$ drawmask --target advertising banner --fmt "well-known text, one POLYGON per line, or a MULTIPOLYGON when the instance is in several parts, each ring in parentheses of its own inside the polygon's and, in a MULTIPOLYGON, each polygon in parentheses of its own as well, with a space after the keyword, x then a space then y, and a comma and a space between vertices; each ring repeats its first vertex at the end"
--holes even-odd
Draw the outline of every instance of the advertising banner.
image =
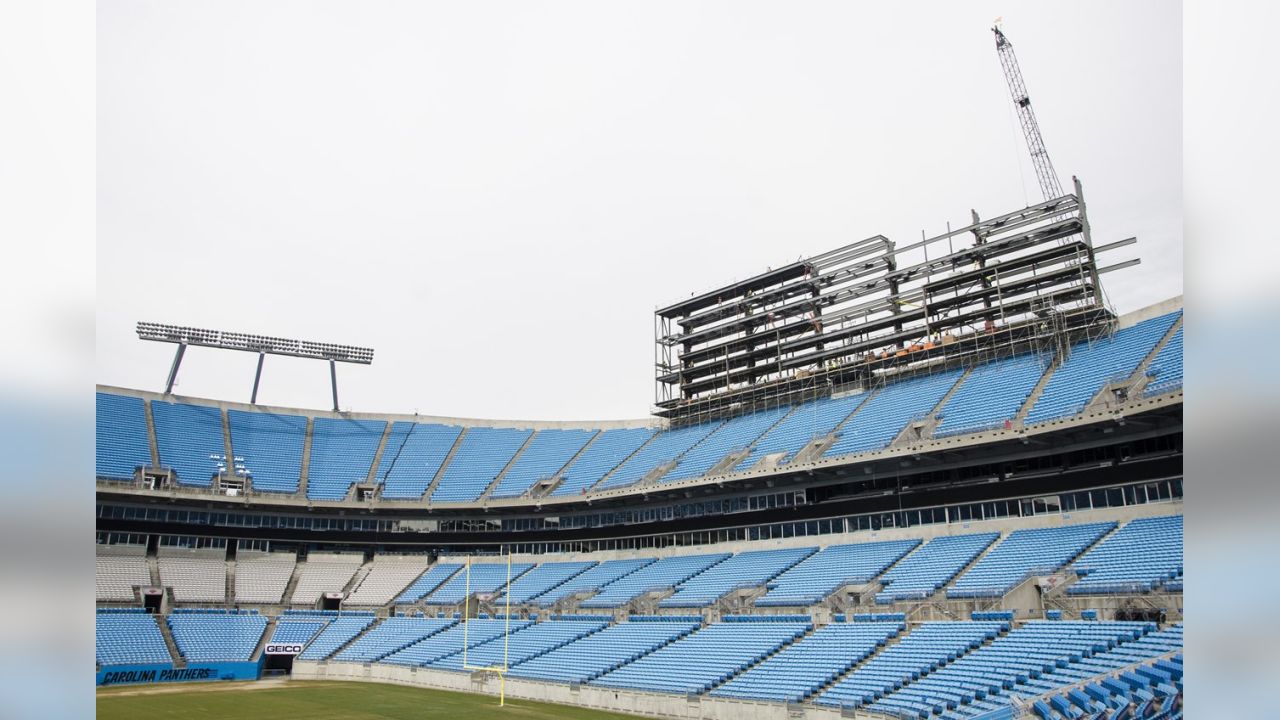
POLYGON ((104 666, 97 672, 96 685, 103 686, 126 684, 153 684, 175 682, 210 681, 219 680, 255 680, 260 677, 261 662, 193 663, 182 669, 175 668, 171 663, 115 665, 104 666))

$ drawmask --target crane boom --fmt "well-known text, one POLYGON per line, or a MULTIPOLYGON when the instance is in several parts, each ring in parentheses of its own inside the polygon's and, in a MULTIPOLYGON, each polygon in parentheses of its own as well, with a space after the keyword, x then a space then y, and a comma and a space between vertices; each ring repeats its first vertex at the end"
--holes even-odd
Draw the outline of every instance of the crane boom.
POLYGON ((1064 195, 1057 175, 1049 156, 1041 134, 1012 44, 998 27, 993 27, 998 55, 1004 71, 1016 110, 1021 124, 1044 201, 1055 199, 1064 195))

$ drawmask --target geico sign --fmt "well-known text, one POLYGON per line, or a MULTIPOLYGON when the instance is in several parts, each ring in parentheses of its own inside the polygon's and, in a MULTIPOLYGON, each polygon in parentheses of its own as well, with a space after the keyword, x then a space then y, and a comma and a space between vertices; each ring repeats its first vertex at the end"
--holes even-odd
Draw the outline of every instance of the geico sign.
POLYGON ((267 644, 264 651, 267 655, 297 655, 301 653, 304 646, 301 644, 267 644))

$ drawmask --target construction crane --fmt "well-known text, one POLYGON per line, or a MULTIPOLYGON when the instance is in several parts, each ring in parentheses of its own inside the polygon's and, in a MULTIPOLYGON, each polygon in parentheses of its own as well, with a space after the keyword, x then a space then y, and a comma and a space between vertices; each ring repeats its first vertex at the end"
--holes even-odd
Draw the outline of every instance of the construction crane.
POLYGON ((1050 159, 1041 134, 1012 44, 997 25, 991 29, 995 36, 997 52, 1005 74, 1029 150, 1043 197, 1046 201, 1058 198, 1064 195, 1056 172, 1050 159))

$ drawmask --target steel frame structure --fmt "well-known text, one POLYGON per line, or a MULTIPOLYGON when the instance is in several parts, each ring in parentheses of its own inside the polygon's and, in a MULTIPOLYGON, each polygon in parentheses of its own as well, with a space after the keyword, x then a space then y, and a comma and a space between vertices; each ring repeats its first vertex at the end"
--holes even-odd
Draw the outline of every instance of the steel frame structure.
POLYGON ((679 424, 810 399, 851 383, 870 385, 902 373, 979 360, 993 352, 1064 351, 1074 341, 1108 332, 1116 320, 1103 295, 1099 275, 1139 263, 1137 259, 1099 268, 1097 254, 1135 243, 1135 237, 1095 247, 1079 180, 1075 180, 1073 193, 982 221, 975 211, 970 225, 902 246, 878 235, 655 310, 655 412, 679 424))

